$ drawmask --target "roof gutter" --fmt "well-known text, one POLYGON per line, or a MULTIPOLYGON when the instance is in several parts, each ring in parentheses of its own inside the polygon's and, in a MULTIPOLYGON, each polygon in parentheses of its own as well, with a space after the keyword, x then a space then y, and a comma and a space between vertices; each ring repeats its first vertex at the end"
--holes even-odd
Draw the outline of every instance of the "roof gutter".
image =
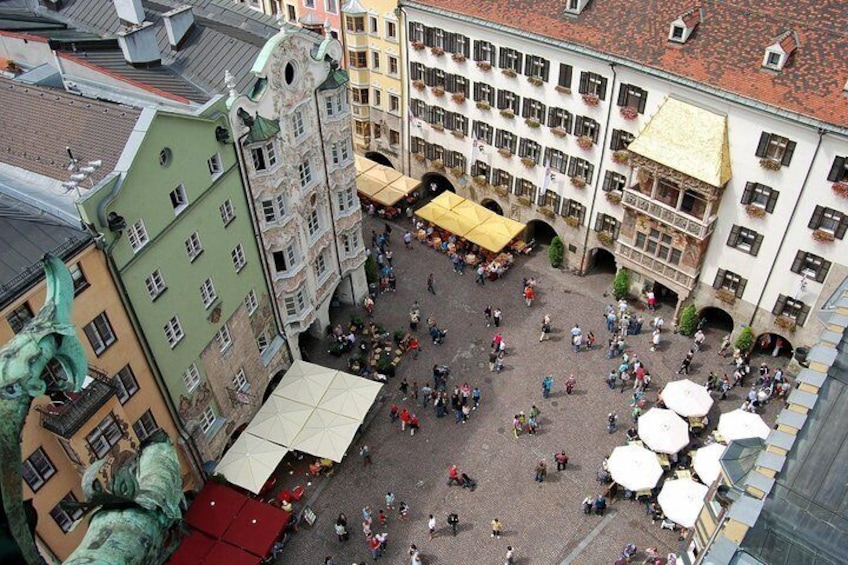
POLYGON ((579 45, 527 32, 462 14, 407 1, 400 0, 399 6, 413 8, 423 12, 441 16, 519 37, 604 61, 611 64, 649 74, 678 85, 687 87, 712 96, 756 110, 779 116, 830 133, 834 133, 848 137, 848 127, 839 126, 755 100, 750 98, 711 86, 707 91, 702 83, 620 57, 601 52, 579 45))

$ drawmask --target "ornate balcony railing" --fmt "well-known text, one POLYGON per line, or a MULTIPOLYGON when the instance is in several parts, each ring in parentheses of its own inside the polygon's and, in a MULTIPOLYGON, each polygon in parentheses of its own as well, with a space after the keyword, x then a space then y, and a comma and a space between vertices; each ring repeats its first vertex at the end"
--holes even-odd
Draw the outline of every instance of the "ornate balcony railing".
POLYGON ((665 223, 687 234, 702 240, 707 238, 713 231, 716 219, 715 215, 703 221, 684 214, 645 195, 635 190, 629 188, 624 190, 623 198, 621 203, 649 216, 665 223))
POLYGON ((660 276, 671 282, 690 290, 694 288, 698 277, 699 271, 689 272, 677 266, 671 264, 645 252, 640 249, 620 240, 616 244, 616 252, 619 256, 648 269, 652 274, 660 276))
POLYGON ((78 393, 66 393, 67 400, 60 404, 55 402, 37 409, 41 414, 41 423, 44 428, 66 439, 70 439, 115 393, 115 388, 111 379, 103 371, 89 366, 88 375, 92 379, 85 388, 78 393))

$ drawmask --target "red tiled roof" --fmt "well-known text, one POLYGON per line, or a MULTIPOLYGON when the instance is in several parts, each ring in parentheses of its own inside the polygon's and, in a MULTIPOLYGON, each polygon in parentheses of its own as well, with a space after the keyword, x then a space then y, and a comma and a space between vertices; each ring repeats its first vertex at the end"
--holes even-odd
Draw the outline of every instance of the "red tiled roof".
POLYGON ((692 0, 595 0, 577 17, 565 15, 563 0, 406 0, 409 6, 433 7, 591 49, 689 79, 834 125, 848 128, 848 97, 842 91, 848 77, 848 3, 844 0, 736 0, 732 3, 719 0, 700 0, 704 15, 695 35, 684 44, 668 45, 669 24, 693 6, 692 0), (799 44, 789 65, 778 73, 762 70, 761 65, 766 48, 788 28, 797 34, 799 44))
POLYGON ((700 23, 700 11, 699 6, 692 9, 681 15, 683 21, 687 28, 691 28, 700 23))

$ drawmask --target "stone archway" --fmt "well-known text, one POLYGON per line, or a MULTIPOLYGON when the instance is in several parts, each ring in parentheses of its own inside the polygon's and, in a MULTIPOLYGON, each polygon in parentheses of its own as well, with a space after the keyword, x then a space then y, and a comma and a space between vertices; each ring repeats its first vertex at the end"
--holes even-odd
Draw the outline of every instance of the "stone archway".
POLYGON ((372 152, 366 152, 364 156, 368 159, 373 161, 379 164, 393 168, 395 167, 390 160, 385 156, 378 152, 372 152))
POLYGON ((790 341, 782 335, 770 332, 764 332, 758 336, 754 344, 754 352, 764 355, 775 357, 791 358, 793 354, 794 349, 790 341))
POLYGON ((495 201, 487 198, 482 200, 481 205, 491 211, 499 215, 503 216, 504 214, 503 208, 495 201))
POLYGON ((527 238, 534 240, 537 245, 549 245, 553 238, 558 235, 555 229, 548 223, 542 220, 535 219, 527 222, 527 238))
POLYGON ((455 187, 453 185, 446 177, 438 173, 431 172, 424 175, 421 180, 421 187, 425 192, 426 198, 432 198, 439 195, 443 192, 448 191, 456 193, 455 187))
POLYGON ((618 269, 614 254, 610 250, 603 247, 598 247, 590 250, 587 255, 588 259, 585 274, 594 274, 603 273, 615 275, 618 269))
POLYGON ((704 320, 704 328, 713 329, 720 332, 724 335, 732 333, 735 327, 734 321, 732 315, 721 308, 713 306, 709 306, 700 310, 697 317, 704 320))

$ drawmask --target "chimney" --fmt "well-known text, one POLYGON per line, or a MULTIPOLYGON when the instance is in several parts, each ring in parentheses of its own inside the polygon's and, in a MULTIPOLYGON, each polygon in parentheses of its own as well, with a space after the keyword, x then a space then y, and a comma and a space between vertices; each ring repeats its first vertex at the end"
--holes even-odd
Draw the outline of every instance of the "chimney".
POLYGON ((124 30, 117 32, 117 39, 126 61, 133 66, 142 68, 159 66, 161 62, 161 56, 156 38, 154 24, 150 22, 145 22, 140 25, 131 29, 124 30))
POLYGON ((191 6, 184 6, 167 12, 162 15, 169 42, 173 49, 178 50, 194 25, 194 18, 191 6))
POLYGON ((118 16, 125 24, 134 25, 140 25, 145 19, 144 11, 141 4, 141 0, 112 0, 118 16))

